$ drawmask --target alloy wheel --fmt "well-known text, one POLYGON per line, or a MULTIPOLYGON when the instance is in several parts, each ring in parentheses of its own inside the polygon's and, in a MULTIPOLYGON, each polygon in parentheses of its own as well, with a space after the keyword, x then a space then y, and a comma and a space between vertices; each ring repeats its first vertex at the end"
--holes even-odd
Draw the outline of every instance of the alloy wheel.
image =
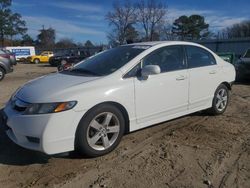
POLYGON ((0 81, 2 79, 4 74, 3 73, 0 69, 0 81))
POLYGON ((101 151, 107 149, 113 145, 117 139, 119 135, 120 129, 120 123, 116 115, 110 112, 105 112, 98 114, 90 123, 87 130, 87 140, 89 145, 92 149, 101 151))
POLYGON ((217 92, 216 99, 216 106, 217 110, 221 112, 222 111, 226 108, 228 100, 228 96, 227 91, 223 88, 222 88, 217 92))

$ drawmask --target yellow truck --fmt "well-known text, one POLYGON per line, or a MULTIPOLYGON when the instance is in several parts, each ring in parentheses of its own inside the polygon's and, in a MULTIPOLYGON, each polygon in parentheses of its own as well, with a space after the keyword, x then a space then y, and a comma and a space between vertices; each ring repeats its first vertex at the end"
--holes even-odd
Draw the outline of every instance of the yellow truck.
POLYGON ((27 58, 30 63, 37 63, 35 64, 42 63, 48 63, 51 56, 52 57, 54 55, 52 51, 44 51, 39 55, 34 55, 27 58))

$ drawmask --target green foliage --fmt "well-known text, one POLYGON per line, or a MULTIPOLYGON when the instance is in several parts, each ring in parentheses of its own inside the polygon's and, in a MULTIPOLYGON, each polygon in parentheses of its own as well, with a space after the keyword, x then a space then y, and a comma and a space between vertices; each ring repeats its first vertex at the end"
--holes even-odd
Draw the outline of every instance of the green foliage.
POLYGON ((72 39, 68 38, 63 38, 61 39, 55 44, 56 48, 70 48, 77 47, 77 46, 72 39))
POLYGON ((203 16, 197 15, 192 15, 188 17, 188 16, 183 15, 174 21, 172 29, 172 32, 177 35, 181 37, 182 40, 187 39, 202 39, 200 38, 209 36, 209 34, 208 30, 209 24, 205 23, 205 20, 203 16))
POLYGON ((21 15, 17 13, 13 13, 10 8, 11 4, 11 0, 0 0, 0 8, 1 6, 0 13, 0 37, 2 47, 4 44, 4 39, 7 37, 13 38, 13 36, 21 34, 22 36, 27 30, 27 28, 25 26, 26 24, 24 20, 23 21, 21 15))
POLYGON ((46 29, 42 28, 44 29, 39 30, 40 32, 37 37, 38 41, 38 45, 44 48, 51 49, 53 48, 55 44, 55 40, 56 36, 55 31, 54 29, 50 27, 51 28, 46 29))
POLYGON ((27 45, 27 46, 35 44, 34 43, 34 41, 30 35, 26 34, 24 36, 23 34, 22 41, 22 45, 27 45))

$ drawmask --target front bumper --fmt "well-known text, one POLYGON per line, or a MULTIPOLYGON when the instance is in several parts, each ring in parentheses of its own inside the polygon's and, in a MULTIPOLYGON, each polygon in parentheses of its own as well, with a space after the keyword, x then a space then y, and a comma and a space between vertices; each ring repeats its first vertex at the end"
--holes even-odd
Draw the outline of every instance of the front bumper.
POLYGON ((24 115, 17 111, 13 109, 9 102, 4 109, 5 123, 5 131, 9 138, 16 144, 28 149, 39 151, 43 152, 47 154, 53 154, 65 152, 74 150, 75 133, 78 125, 84 113, 82 112, 77 112, 73 110, 66 111, 58 113, 49 114, 33 115, 24 115))

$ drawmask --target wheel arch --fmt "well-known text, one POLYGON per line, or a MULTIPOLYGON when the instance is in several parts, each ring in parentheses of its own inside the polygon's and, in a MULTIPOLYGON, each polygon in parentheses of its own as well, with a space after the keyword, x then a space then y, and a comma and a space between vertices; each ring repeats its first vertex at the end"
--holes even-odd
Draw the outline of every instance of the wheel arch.
POLYGON ((112 105, 118 108, 122 113, 125 119, 125 134, 129 132, 130 130, 129 115, 125 107, 121 104, 117 102, 111 101, 104 101, 106 102, 102 102, 97 104, 92 107, 83 115, 82 119, 93 109, 98 107, 98 106, 107 104, 112 105))
POLYGON ((2 65, 0 63, 0 67, 4 72, 6 75, 6 68, 2 65))
POLYGON ((229 90, 231 91, 232 87, 232 85, 228 82, 224 81, 226 82, 223 82, 219 85, 225 85, 228 89, 229 90))
POLYGON ((76 150, 77 146, 77 135, 76 137, 80 123, 90 112, 92 109, 97 108, 98 108, 98 106, 106 104, 112 105, 116 107, 121 111, 124 116, 125 120, 125 130, 124 134, 130 133, 129 132, 129 125, 130 127, 129 122, 129 116, 127 111, 125 107, 121 104, 117 102, 111 101, 107 101, 97 104, 89 109, 82 117, 80 121, 77 126, 75 133, 74 147, 76 150))

